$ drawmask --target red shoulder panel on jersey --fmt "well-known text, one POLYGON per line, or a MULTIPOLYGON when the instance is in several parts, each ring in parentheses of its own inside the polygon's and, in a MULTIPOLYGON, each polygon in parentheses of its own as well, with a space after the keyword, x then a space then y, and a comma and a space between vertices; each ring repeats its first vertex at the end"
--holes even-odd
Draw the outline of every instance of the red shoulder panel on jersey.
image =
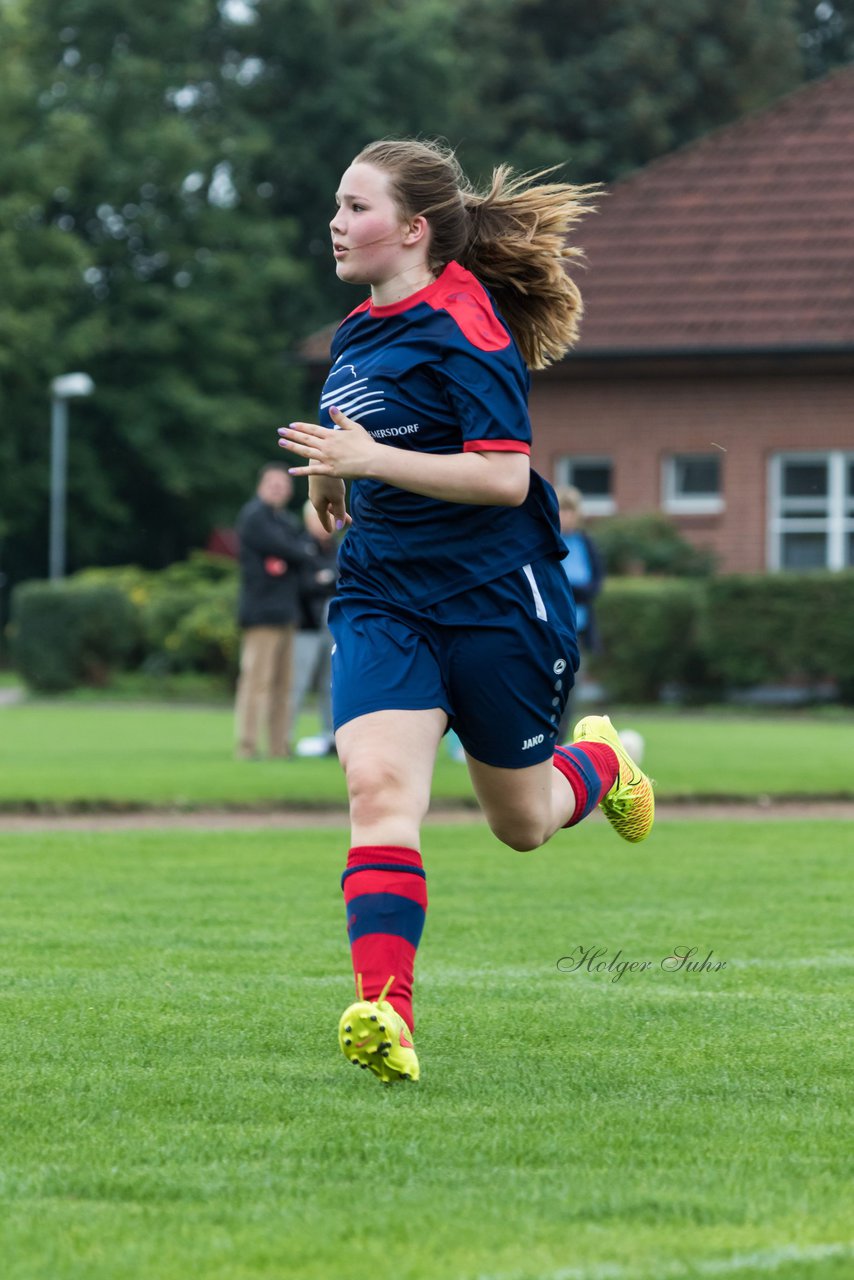
POLYGON ((530 445, 522 441, 509 439, 500 440, 485 439, 481 440, 466 441, 463 446, 463 452, 517 452, 530 455, 530 445))
POLYGON ((476 348, 483 351, 501 350, 510 345, 510 336, 495 312, 491 301, 485 289, 473 274, 455 262, 450 262, 442 273, 431 296, 424 299, 436 310, 444 310, 452 317, 467 340, 476 348))

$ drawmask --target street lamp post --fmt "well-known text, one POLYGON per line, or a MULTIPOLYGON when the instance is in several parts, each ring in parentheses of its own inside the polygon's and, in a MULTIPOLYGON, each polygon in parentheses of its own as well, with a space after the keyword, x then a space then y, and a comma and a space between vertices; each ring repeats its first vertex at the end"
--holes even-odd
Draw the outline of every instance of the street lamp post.
POLYGON ((58 580, 65 576, 66 484, 67 464, 68 410, 67 401, 71 398, 91 395, 94 390, 94 382, 88 374, 76 372, 56 377, 51 383, 51 460, 50 483, 49 562, 49 575, 51 580, 58 580))

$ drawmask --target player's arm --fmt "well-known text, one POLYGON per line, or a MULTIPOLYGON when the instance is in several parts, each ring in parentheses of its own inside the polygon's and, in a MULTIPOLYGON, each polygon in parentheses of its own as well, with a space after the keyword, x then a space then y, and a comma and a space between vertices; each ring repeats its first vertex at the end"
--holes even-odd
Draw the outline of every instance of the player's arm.
POLYGON ((306 459, 306 465, 290 469, 291 474, 313 477, 362 478, 375 479, 405 490, 444 501, 480 505, 520 506, 525 500, 529 489, 530 468, 527 450, 520 446, 519 451, 489 450, 486 443, 476 450, 444 455, 411 452, 377 442, 360 424, 333 408, 329 412, 338 429, 333 431, 319 425, 300 422, 279 429, 280 445, 306 459))

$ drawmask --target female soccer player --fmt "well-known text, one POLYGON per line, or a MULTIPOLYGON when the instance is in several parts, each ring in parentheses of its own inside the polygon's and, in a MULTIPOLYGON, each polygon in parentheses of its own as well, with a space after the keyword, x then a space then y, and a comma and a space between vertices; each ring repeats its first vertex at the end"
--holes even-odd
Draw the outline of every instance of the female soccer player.
POLYGON ((563 268, 579 251, 566 246, 566 234, 589 207, 590 189, 552 182, 532 186, 500 166, 482 195, 467 182, 452 152, 434 144, 407 140, 373 142, 358 155, 342 177, 330 226, 338 278, 370 288, 370 295, 338 328, 332 347, 333 364, 321 397, 319 424, 297 422, 279 430, 280 444, 304 460, 291 474, 308 476, 310 498, 327 530, 349 526, 344 482, 351 479, 352 525, 341 547, 339 592, 330 609, 336 742, 348 783, 352 838, 343 884, 358 1000, 342 1014, 338 1038, 345 1056, 388 1082, 420 1075, 412 1038, 412 969, 428 905, 420 839, 439 742, 450 725, 462 740, 475 792, 495 836, 515 850, 532 850, 600 806, 620 835, 633 842, 646 838, 653 823, 652 784, 628 756, 607 716, 582 719, 569 747, 556 746, 561 714, 578 662, 573 600, 560 561, 563 553, 555 492, 529 465, 528 367, 541 368, 562 356, 576 337, 582 299, 563 268))

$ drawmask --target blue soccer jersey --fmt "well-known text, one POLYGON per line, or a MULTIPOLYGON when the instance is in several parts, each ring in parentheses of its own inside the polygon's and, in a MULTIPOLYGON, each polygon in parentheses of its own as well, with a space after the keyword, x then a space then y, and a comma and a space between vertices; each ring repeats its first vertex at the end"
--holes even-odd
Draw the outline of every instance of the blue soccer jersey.
MULTIPOLYGON (((517 346, 487 292, 471 273, 452 261, 434 283, 397 304, 375 307, 368 299, 341 324, 332 343, 333 364, 322 393, 320 422, 332 427, 328 409, 333 405, 362 425, 380 443, 418 452, 449 454, 471 451, 530 452, 531 428, 527 405, 529 374, 517 346)), ((532 470, 528 497, 520 507, 449 503, 406 491, 379 481, 359 479, 352 483, 350 502, 353 524, 340 549, 341 593, 365 593, 410 606, 427 607, 547 555, 563 556, 557 502, 552 487, 532 470)))

